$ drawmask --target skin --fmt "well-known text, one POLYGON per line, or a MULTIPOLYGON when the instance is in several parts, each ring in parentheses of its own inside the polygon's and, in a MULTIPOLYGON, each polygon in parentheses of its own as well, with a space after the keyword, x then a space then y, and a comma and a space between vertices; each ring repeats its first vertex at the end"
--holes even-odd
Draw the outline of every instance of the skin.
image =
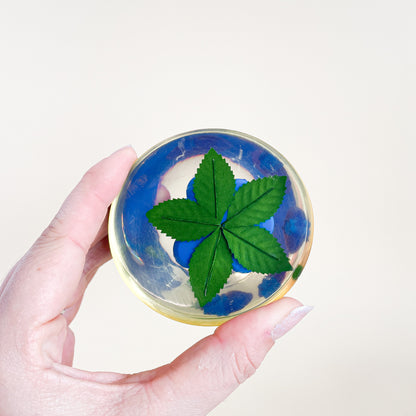
POLYGON ((267 306, 244 314, 222 325, 211 335, 203 339, 186 351, 171 363, 153 370, 135 374, 84 371, 72 367, 75 338, 69 326, 76 315, 88 284, 100 266, 111 258, 107 237, 107 214, 109 206, 119 191, 136 157, 134 150, 127 146, 90 168, 65 201, 56 216, 30 249, 10 271, 0 288, 0 415, 10 416, 107 415, 205 415, 255 372, 274 342, 270 331, 294 309, 301 305, 297 300, 285 298, 267 306))

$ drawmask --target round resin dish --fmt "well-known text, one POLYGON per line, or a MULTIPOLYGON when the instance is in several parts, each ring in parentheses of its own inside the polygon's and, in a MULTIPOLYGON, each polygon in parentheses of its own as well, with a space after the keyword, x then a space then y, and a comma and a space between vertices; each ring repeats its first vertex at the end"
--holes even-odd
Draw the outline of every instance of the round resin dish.
MULTIPOLYGON (((312 210, 308 195, 296 171, 280 153, 264 142, 246 134, 234 131, 217 129, 206 129, 193 131, 175 136, 159 144, 140 157, 133 166, 118 197, 112 204, 109 221, 109 238, 111 250, 117 269, 132 292, 154 310, 172 319, 195 325, 218 325, 239 314, 264 305, 283 297, 299 277, 306 263, 311 247, 313 232, 312 210), (261 181, 261 178, 276 178, 284 183, 282 198, 272 215, 260 223, 253 225, 256 233, 267 233, 266 240, 276 240, 286 262, 286 266, 273 273, 253 271, 242 265, 244 258, 238 257, 238 246, 234 247, 232 235, 240 233, 241 227, 228 230, 231 220, 234 202, 228 204, 225 212, 214 231, 208 227, 204 235, 187 242, 170 237, 155 226, 149 219, 149 213, 152 209, 172 200, 181 200, 187 206, 203 205, 204 196, 201 176, 196 180, 196 173, 204 169, 203 161, 208 152, 222 166, 224 179, 235 200, 238 191, 249 182, 261 181), (218 274, 229 267, 229 275, 224 284, 209 301, 202 302, 196 295, 197 291, 191 282, 190 273, 201 273, 206 265, 196 253, 210 244, 214 234, 225 257, 229 258, 227 252, 232 256, 232 265, 228 267, 229 260, 215 264, 218 274), (229 178, 231 171, 234 179, 231 186, 229 178)), ((207 295, 207 287, 214 283, 210 281, 200 295, 207 295)), ((187 232, 198 232, 197 227, 191 226, 187 232)), ((253 210, 253 216, 258 215, 258 210, 253 210)), ((254 256, 252 260, 255 264, 258 259, 254 256)), ((245 243, 251 244, 248 236, 245 243)))

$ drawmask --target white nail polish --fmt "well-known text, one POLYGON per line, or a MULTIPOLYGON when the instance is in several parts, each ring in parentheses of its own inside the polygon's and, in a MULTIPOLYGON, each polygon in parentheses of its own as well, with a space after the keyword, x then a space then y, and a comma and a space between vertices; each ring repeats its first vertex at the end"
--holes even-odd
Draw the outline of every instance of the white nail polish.
POLYGON ((285 317, 279 322, 275 326, 271 331, 271 338, 275 341, 282 336, 292 328, 306 316, 313 308, 312 306, 307 306, 303 305, 294 309, 285 317))

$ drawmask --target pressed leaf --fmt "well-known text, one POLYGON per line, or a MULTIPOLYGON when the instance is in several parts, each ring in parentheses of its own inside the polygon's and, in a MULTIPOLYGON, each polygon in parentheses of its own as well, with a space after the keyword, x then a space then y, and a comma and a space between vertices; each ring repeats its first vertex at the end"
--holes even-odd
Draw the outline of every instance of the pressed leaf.
POLYGON ((218 221, 206 212, 207 211, 193 201, 185 199, 172 199, 164 202, 154 207, 146 213, 147 217, 152 224, 161 231, 171 237, 180 241, 187 241, 196 240, 209 234, 218 228, 218 221))
POLYGON ((190 260, 189 272, 192 289, 201 307, 210 302, 223 287, 231 273, 232 257, 224 237, 219 228, 197 246, 190 260))
POLYGON ((268 231, 256 226, 244 227, 228 228, 224 229, 224 235, 230 249, 240 264, 247 269, 261 273, 279 273, 285 271, 291 270, 292 268, 286 255, 278 242, 268 231))
POLYGON ((226 227, 233 227, 255 225, 259 224, 267 220, 273 216, 279 207, 284 197, 285 191, 286 176, 273 176, 254 180, 243 185, 239 188, 234 197, 228 210, 228 218, 226 222, 226 227))
POLYGON ((210 149, 203 159, 196 173, 193 188, 196 200, 202 206, 213 216, 221 221, 233 197, 235 186, 234 176, 229 165, 214 149, 210 149))

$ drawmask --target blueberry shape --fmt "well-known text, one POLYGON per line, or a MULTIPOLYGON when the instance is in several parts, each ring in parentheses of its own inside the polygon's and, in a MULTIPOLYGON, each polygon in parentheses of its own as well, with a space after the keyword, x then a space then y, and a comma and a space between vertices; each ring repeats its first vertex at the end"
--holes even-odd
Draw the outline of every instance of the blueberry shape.
POLYGON ((276 275, 268 276, 264 277, 261 283, 259 284, 258 289, 258 294, 260 297, 264 297, 266 298, 272 295, 280 287, 285 276, 285 273, 280 273, 276 275))
POLYGON ((301 208, 293 207, 288 210, 286 219, 284 223, 284 230, 286 243, 287 247, 287 251, 290 253, 296 252, 305 240, 308 239, 310 231, 310 223, 306 218, 305 214, 301 208))
POLYGON ((187 186, 186 193, 187 199, 191 200, 195 202, 197 202, 195 196, 193 188, 194 180, 195 182, 195 177, 193 177, 189 182, 187 186))
POLYGON ((253 296, 251 293, 239 291, 232 291, 225 294, 218 295, 210 302, 204 306, 204 314, 214 315, 221 316, 227 316, 232 313, 240 310, 244 308, 252 300, 253 296))
POLYGON ((189 269, 189 264, 193 253, 198 245, 205 239, 203 238, 200 239, 187 242, 188 241, 181 241, 175 240, 173 251, 176 261, 182 266, 189 269))

